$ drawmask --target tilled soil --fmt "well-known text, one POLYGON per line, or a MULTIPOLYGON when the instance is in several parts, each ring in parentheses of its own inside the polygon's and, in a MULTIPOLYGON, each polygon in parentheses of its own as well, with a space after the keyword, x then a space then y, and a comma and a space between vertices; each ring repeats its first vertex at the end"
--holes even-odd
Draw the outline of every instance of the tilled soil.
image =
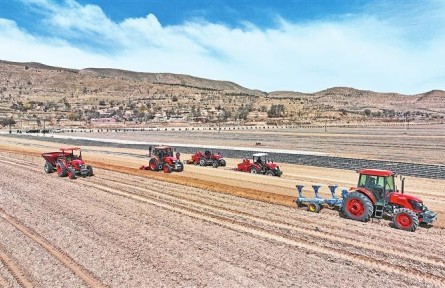
POLYGON ((13 287, 97 287, 101 286, 118 287, 311 287, 315 286, 344 287, 353 285, 362 287, 385 286, 410 287, 440 287, 445 285, 445 237, 443 227, 419 228, 414 234, 390 228, 387 221, 360 223, 341 218, 335 210, 324 210, 317 214, 298 209, 251 200, 211 191, 118 172, 96 169, 94 177, 71 180, 52 174, 45 174, 40 166, 30 165, 36 158, 0 152, 0 286, 13 287))
POLYGON ((375 127, 328 127, 325 131, 324 127, 318 128, 275 129, 267 130, 235 130, 218 132, 213 130, 201 131, 174 131, 114 132, 110 128, 110 132, 78 133, 66 133, 66 135, 96 138, 102 138, 169 143, 186 143, 207 146, 227 146, 269 149, 287 149, 326 153, 333 156, 362 159, 373 159, 389 161, 443 165, 445 157, 445 123, 435 125, 427 125, 400 127, 381 126, 375 127), (261 143, 260 147, 255 145, 261 143))

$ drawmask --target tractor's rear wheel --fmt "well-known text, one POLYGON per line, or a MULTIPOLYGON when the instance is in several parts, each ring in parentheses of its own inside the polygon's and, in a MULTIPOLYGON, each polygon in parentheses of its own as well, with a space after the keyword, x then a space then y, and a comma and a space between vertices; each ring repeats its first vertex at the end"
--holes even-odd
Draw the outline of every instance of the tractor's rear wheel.
POLYGON ((56 166, 56 170, 59 177, 66 177, 68 175, 68 171, 66 166, 62 163, 64 162, 58 161, 60 162, 57 162, 56 166))
POLYGON ((219 164, 217 160, 216 160, 212 162, 212 167, 214 168, 218 168, 219 164))
POLYGON ((159 171, 159 165, 158 161, 154 158, 152 158, 151 160, 150 158, 149 165, 149 169, 153 171, 159 171))
POLYGON ((69 179, 76 179, 75 170, 71 167, 69 168, 68 169, 68 175, 69 179))
POLYGON ((44 169, 44 170, 46 173, 50 173, 54 172, 54 169, 51 163, 47 162, 45 162, 44 169))
POLYGON ((205 158, 201 158, 199 161, 199 165, 201 166, 205 166, 206 164, 206 159, 205 158))
POLYGON ((258 168, 254 166, 250 168, 250 173, 253 174, 258 174, 259 172, 258 168))
POLYGON ((224 159, 220 159, 219 161, 219 165, 223 167, 227 166, 226 165, 226 161, 224 159))
POLYGON ((412 232, 416 230, 419 224, 419 220, 417 215, 412 211, 406 208, 402 208, 398 210, 398 212, 394 214, 393 219, 393 223, 396 228, 399 229, 407 231, 412 231, 412 232))
POLYGON ((343 202, 342 208, 347 218, 358 221, 365 222, 369 221, 372 215, 373 211, 373 205, 370 199, 365 195, 361 193, 357 192, 353 192, 349 194, 343 202))
POLYGON ((321 209, 321 205, 317 203, 310 203, 307 208, 308 211, 316 213, 319 213, 321 209))
POLYGON ((93 170, 93 168, 89 165, 87 165, 86 168, 87 172, 87 176, 92 176, 94 175, 93 170))

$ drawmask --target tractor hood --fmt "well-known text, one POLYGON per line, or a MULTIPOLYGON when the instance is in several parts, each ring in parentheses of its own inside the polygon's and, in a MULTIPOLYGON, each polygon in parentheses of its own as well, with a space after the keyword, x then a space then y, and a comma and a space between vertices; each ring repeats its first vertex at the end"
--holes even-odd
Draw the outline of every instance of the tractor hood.
POLYGON ((170 156, 168 156, 164 158, 166 162, 170 164, 175 163, 178 159, 176 157, 170 156))
POLYGON ((80 168, 83 164, 84 166, 84 161, 80 159, 74 159, 76 160, 72 160, 71 163, 71 165, 75 168, 73 169, 80 170, 80 168))
POLYGON ((421 199, 417 197, 411 195, 399 193, 397 192, 391 192, 389 196, 389 201, 391 204, 395 204, 412 210, 416 213, 420 213, 425 210, 425 208, 421 199))
POLYGON ((222 156, 217 154, 213 154, 213 159, 215 160, 219 160, 223 157, 222 156))
POLYGON ((391 194, 390 192, 390 203, 392 199, 401 199, 412 200, 417 202, 421 202, 423 201, 419 198, 415 196, 407 194, 404 194, 396 192, 392 192, 391 194))
POLYGON ((267 163, 266 165, 269 169, 274 170, 278 168, 279 166, 278 164, 272 163, 267 163))

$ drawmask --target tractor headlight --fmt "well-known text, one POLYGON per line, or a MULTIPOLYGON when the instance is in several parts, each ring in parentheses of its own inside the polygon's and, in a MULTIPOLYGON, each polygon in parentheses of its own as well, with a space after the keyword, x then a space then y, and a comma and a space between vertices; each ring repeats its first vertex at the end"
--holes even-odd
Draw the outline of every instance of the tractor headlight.
POLYGON ((423 211, 424 209, 423 203, 422 202, 418 202, 413 200, 408 200, 408 201, 411 205, 413 209, 414 210, 418 210, 423 211))

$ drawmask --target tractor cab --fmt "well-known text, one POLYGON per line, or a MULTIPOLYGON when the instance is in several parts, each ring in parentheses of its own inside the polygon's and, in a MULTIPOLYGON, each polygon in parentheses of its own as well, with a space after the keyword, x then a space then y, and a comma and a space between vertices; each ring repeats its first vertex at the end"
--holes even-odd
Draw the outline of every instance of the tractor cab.
POLYGON ((167 146, 156 146, 155 148, 154 146, 153 154, 159 158, 161 159, 165 157, 173 157, 173 152, 171 147, 167 146))
POLYGON ((360 171, 360 174, 358 184, 358 190, 366 190, 372 194, 375 198, 376 202, 382 205, 389 201, 389 193, 396 191, 395 182, 394 178, 395 174, 394 172, 387 170, 365 169, 360 171))
POLYGON ((60 148, 60 150, 65 156, 68 162, 69 161, 77 159, 82 159, 82 155, 81 150, 79 147, 63 147, 65 148, 60 148), (79 151, 78 155, 73 152, 75 151, 79 151))

